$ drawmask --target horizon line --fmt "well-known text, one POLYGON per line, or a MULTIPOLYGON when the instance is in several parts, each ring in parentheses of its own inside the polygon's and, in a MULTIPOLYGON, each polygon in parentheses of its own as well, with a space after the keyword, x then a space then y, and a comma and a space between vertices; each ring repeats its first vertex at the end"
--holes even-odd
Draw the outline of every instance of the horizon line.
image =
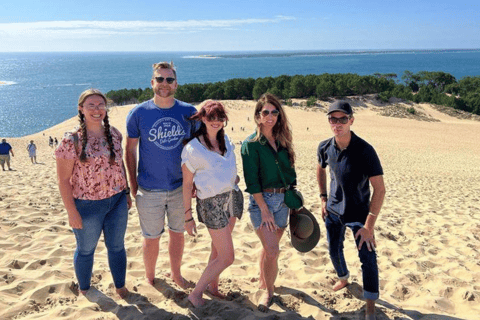
POLYGON ((348 49, 263 49, 241 50, 180 50, 170 51, 142 50, 138 51, 132 50, 119 51, 115 50, 103 50, 81 51, 71 51, 67 50, 49 51, 0 51, 0 53, 187 53, 214 52, 218 53, 227 52, 290 52, 294 53, 301 52, 330 52, 328 53, 337 52, 385 52, 383 51, 391 52, 414 51, 452 51, 456 50, 461 51, 473 51, 480 50, 480 47, 476 48, 442 48, 381 48, 359 49, 352 48, 348 49))

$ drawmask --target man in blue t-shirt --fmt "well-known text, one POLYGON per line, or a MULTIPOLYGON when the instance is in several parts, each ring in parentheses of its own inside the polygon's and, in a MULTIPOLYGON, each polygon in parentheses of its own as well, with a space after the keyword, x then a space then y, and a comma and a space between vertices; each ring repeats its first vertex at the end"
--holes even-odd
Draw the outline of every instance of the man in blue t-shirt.
POLYGON ((374 226, 382 206, 385 194, 385 188, 383 178, 383 170, 374 148, 349 129, 354 122, 353 111, 350 105, 344 101, 337 101, 330 105, 327 115, 334 137, 321 142, 317 151, 318 160, 317 177, 322 205, 322 217, 325 222, 326 226, 330 257, 339 279, 334 285, 334 292, 348 285, 349 272, 345 260, 343 252, 343 245, 346 227, 350 228, 354 235, 362 265, 362 271, 364 295, 366 302, 366 319, 375 319, 375 301, 379 296, 379 282, 378 269, 375 248, 374 226), (327 194, 326 171, 327 164, 330 168, 330 197, 327 194), (370 199, 370 183, 373 188, 373 193, 370 199))
POLYGON ((181 154, 183 147, 183 141, 191 136, 196 126, 194 122, 187 119, 197 111, 192 105, 174 99, 174 95, 178 85, 175 70, 173 63, 162 62, 153 65, 153 75, 151 81, 152 88, 154 92, 154 98, 138 105, 130 111, 127 117, 127 128, 126 157, 131 193, 135 198, 144 240, 143 247, 143 255, 147 281, 152 285, 154 284, 155 268, 159 250, 159 240, 165 229, 165 215, 167 216, 169 232, 169 252, 172 278, 176 284, 183 288, 187 287, 188 283, 182 276, 180 270, 184 247, 184 212, 182 188, 181 154), (138 168, 137 173, 137 146, 139 151, 138 168))
POLYGON ((0 144, 0 165, 2 166, 2 170, 5 171, 4 164, 7 163, 8 170, 12 170, 10 166, 10 152, 13 158, 14 155, 13 150, 10 144, 6 142, 6 139, 2 139, 2 141, 0 144))

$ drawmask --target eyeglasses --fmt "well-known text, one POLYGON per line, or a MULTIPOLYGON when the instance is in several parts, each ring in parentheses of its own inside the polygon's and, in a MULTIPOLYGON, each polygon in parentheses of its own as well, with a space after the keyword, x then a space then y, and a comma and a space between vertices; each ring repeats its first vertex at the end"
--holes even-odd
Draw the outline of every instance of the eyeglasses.
POLYGON ((345 116, 343 117, 338 118, 334 117, 328 117, 328 120, 330 124, 336 124, 338 123, 343 124, 347 124, 350 119, 350 117, 347 117, 345 116))
POLYGON ((280 113, 278 109, 277 111, 276 109, 271 111, 267 110, 262 110, 260 113, 261 115, 265 117, 269 115, 270 114, 275 117, 278 117, 279 113, 280 113))
POLYGON ((160 77, 155 77, 155 78, 157 82, 157 83, 161 83, 164 82, 165 79, 168 84, 172 84, 176 79, 172 77, 166 77, 168 78, 160 77))
POLYGON ((104 104, 98 105, 94 106, 96 105, 92 105, 88 104, 90 105, 83 105, 84 108, 91 111, 96 110, 106 110, 107 108, 108 107, 104 104))
POLYGON ((211 115, 205 117, 208 122, 212 122, 216 121, 221 122, 225 122, 226 120, 226 118, 224 117, 219 117, 211 115))

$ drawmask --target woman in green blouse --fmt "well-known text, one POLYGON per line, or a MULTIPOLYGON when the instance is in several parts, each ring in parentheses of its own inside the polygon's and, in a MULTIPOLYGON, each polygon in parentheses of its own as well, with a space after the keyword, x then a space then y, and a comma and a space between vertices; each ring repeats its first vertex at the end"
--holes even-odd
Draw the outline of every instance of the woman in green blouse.
POLYGON ((250 193, 249 211, 252 223, 261 242, 263 247, 260 257, 260 272, 259 281, 261 290, 266 288, 266 292, 259 301, 259 310, 266 312, 271 304, 274 292, 274 283, 278 273, 279 242, 288 223, 289 209, 284 202, 285 187, 279 172, 279 165, 286 181, 289 186, 296 186, 296 174, 294 168, 295 155, 292 143, 292 134, 289 122, 279 100, 274 95, 266 93, 259 98, 255 109, 254 118, 257 125, 256 132, 248 137, 243 143, 241 151, 245 181, 247 186, 246 192, 250 193))

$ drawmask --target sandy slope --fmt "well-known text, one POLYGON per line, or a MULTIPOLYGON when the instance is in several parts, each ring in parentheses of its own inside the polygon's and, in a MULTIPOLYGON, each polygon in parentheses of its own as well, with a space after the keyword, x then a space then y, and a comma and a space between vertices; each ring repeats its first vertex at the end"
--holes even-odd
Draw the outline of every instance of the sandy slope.
MULTIPOLYGON (((254 308, 259 297, 257 256, 261 245, 250 224, 248 214, 237 224, 233 233, 236 259, 233 265, 222 274, 221 290, 229 296, 226 301, 211 299, 204 308, 190 310, 186 304, 186 294, 161 274, 168 271, 167 235, 162 239, 160 256, 157 266, 157 283, 154 288, 146 285, 144 280, 140 231, 136 208, 131 210, 126 239, 128 258, 127 286, 133 292, 126 302, 115 295, 106 257, 106 251, 102 240, 97 249, 93 280, 95 289, 86 297, 75 295, 71 288, 75 280, 72 259, 75 243, 57 187, 53 151, 48 145, 48 135, 59 137, 77 123, 74 118, 43 132, 26 137, 7 140, 14 146, 13 172, 0 172, 3 187, 0 192, 0 319, 77 319, 258 319, 360 319, 363 313, 361 270, 350 231, 345 244, 346 255, 352 276, 352 285, 334 294, 330 288, 329 280, 335 277, 327 252, 325 229, 321 223, 322 236, 317 248, 303 255, 292 248, 287 233, 282 240, 276 304, 269 313, 262 314, 254 308), (29 139, 34 139, 38 148, 38 165, 31 165, 26 149, 29 139)), ((352 129, 376 148, 384 166, 387 195, 376 229, 381 285, 381 295, 377 305, 377 318, 384 319, 479 319, 480 301, 480 122, 461 120, 447 116, 426 105, 415 106, 440 122, 429 122, 378 116, 378 107, 360 99, 355 101, 356 119, 352 129)), ((306 199, 307 207, 319 217, 318 189, 315 182, 316 150, 318 142, 331 136, 324 112, 287 108, 294 131, 294 140, 298 161, 297 168, 299 187, 306 199)), ((209 235, 202 224, 197 237, 186 237, 183 271, 186 278, 196 281, 205 267, 210 248, 209 235)), ((226 101, 231 120, 226 131, 237 144, 253 131, 252 111, 254 103, 226 101)), ((131 106, 112 108, 111 113, 112 123, 124 133, 125 117, 131 106)), ((242 177, 238 144, 237 157, 239 173, 242 177)))

